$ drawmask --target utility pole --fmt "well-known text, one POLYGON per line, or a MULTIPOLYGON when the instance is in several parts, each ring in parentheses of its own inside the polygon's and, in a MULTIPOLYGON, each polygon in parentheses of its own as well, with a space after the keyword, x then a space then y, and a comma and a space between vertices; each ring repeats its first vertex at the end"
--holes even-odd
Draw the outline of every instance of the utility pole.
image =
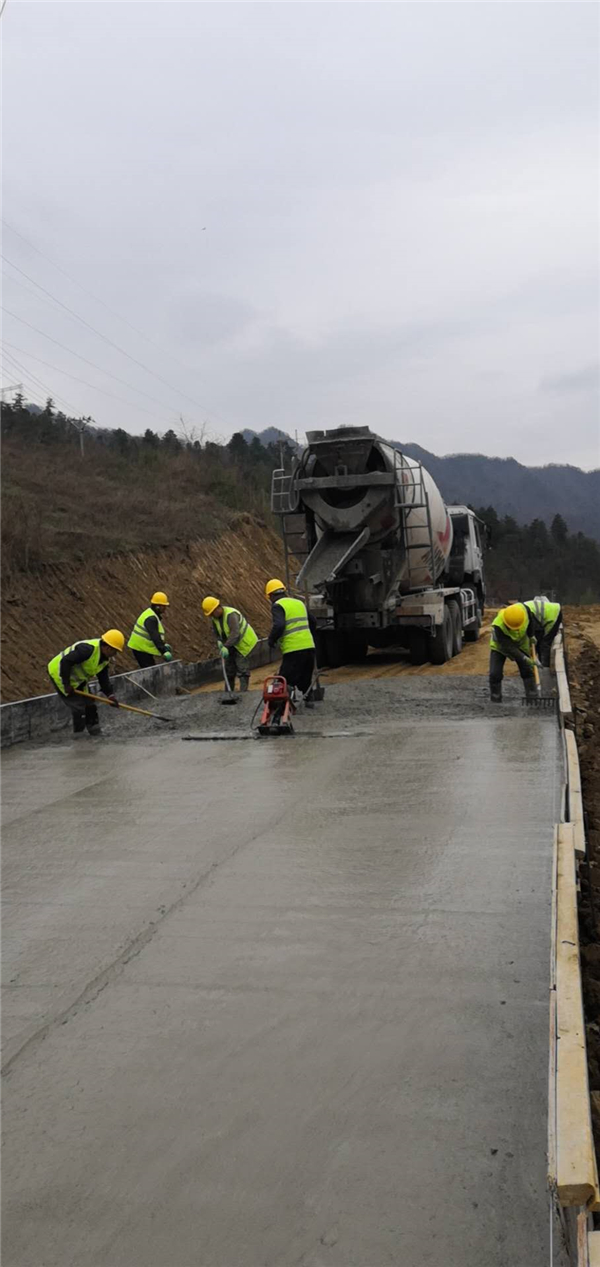
POLYGON ((22 391, 24 387, 23 383, 18 383, 1 389, 1 397, 3 402, 4 400, 5 393, 12 391, 22 391))

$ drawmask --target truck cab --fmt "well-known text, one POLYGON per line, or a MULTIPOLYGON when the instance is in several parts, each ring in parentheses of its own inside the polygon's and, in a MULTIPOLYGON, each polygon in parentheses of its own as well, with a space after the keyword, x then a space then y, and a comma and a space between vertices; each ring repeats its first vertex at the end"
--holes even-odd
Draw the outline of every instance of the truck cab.
POLYGON ((475 592, 478 606, 482 616, 485 602, 484 542, 486 529, 482 520, 467 505, 450 505, 448 509, 453 528, 453 542, 444 577, 445 584, 449 586, 468 586, 475 592))

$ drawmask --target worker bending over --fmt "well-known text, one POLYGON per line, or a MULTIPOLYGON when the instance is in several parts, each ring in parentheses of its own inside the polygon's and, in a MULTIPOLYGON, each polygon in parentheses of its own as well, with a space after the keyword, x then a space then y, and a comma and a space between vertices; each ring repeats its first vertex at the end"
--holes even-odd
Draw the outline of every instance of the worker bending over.
POLYGON ((315 644, 307 608, 302 600, 289 597, 281 580, 275 578, 266 583, 265 594, 271 603, 272 611, 272 626, 268 638, 269 646, 274 648, 278 643, 282 656, 279 672, 286 680, 289 687, 298 689, 306 698, 306 702, 311 703, 310 694, 315 664, 315 644))
POLYGON ((516 662, 524 685, 526 697, 531 698, 539 694, 534 668, 535 641, 542 666, 549 667, 552 642, 561 625, 561 606, 543 597, 509 605, 499 612, 492 624, 489 673, 490 697, 493 702, 502 702, 502 681, 505 661, 508 657, 516 662))
POLYGON ((141 613, 134 626, 127 645, 131 649, 138 664, 141 668, 152 667, 159 657, 163 657, 167 662, 173 659, 171 646, 165 642, 165 631, 161 618, 169 604, 168 596, 163 591, 157 591, 152 595, 150 606, 141 613))
POLYGON ((258 642, 258 638, 254 630, 239 610, 221 604, 220 600, 211 595, 203 599, 202 607, 204 615, 212 620, 220 655, 225 663, 225 669, 230 688, 234 690, 236 676, 240 681, 240 693, 248 690, 250 674, 247 658, 258 642))
POLYGON ((81 735, 86 728, 90 735, 100 734, 97 705, 93 702, 74 693, 78 689, 85 689, 92 678, 96 677, 101 690, 112 705, 118 708, 118 702, 114 694, 108 671, 109 660, 124 650, 125 641, 124 636, 119 630, 111 629, 100 637, 76 642, 54 657, 47 666, 50 677, 59 696, 72 713, 74 735, 81 735))

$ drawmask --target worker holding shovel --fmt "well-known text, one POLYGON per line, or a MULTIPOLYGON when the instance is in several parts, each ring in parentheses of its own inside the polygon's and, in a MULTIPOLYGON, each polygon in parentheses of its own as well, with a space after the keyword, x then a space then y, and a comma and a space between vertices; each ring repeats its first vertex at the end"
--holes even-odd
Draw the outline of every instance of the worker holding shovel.
POLYGON ((160 656, 167 661, 173 660, 171 647, 165 640, 165 630, 161 618, 169 604, 168 596, 162 591, 154 591, 149 606, 140 615, 136 621, 127 644, 134 656, 140 668, 153 667, 160 656))
POLYGON ((526 700, 533 701, 541 696, 536 670, 536 644, 539 651, 542 667, 549 668, 552 642, 561 624, 561 604, 550 602, 545 596, 522 602, 513 603, 501 610, 493 621, 491 634, 489 676, 491 702, 502 702, 502 683, 505 661, 508 657, 516 662, 524 686, 526 700))
POLYGON ((213 596, 206 596, 201 604, 205 617, 212 619, 220 655, 224 663, 224 675, 231 692, 235 689, 235 679, 239 676, 240 692, 247 692, 250 674, 247 658, 258 642, 258 638, 254 630, 239 610, 222 604, 220 600, 213 596))
POLYGON ((76 642, 54 657, 47 665, 49 675, 60 698, 72 714, 74 734, 79 737, 86 729, 91 736, 101 733, 96 703, 91 698, 78 695, 77 691, 85 687, 95 676, 101 690, 113 706, 118 707, 118 702, 114 694, 108 671, 108 662, 124 649, 125 642, 124 635, 119 630, 110 629, 101 636, 76 642))

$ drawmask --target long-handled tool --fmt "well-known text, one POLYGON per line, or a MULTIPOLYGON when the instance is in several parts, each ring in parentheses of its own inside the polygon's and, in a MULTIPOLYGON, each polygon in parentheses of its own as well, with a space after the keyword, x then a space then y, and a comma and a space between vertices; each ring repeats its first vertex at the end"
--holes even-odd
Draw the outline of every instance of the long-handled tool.
MULTIPOLYGON (((157 697, 150 691, 140 682, 136 680, 135 684, 138 688, 152 699, 156 701, 157 697)), ((130 678, 132 677, 132 673, 127 673, 119 676, 130 678)))
MULTIPOLYGON (((134 713, 152 718, 168 723, 173 723, 173 718, 160 715, 153 712, 119 702, 118 707, 134 713)), ((115 707, 109 700, 86 691, 76 689, 74 693, 96 703, 101 703, 111 707, 115 707)))
POLYGON ((225 660, 222 656, 221 662, 224 681, 227 693, 223 695, 220 701, 221 705, 233 705, 237 704, 238 700, 231 688, 225 666, 225 660))
POLYGON ((534 642, 532 646, 531 658, 535 683, 536 694, 525 695, 522 704, 533 707, 546 708, 551 708, 556 706, 557 700, 555 695, 541 695, 540 672, 540 664, 537 657, 537 649, 534 642))

